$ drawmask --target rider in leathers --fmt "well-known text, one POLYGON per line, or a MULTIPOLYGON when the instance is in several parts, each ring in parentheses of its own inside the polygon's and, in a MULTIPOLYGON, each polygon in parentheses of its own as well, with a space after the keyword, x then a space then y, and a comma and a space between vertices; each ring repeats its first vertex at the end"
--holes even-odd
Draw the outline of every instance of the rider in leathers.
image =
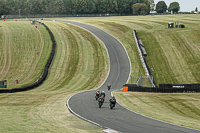
POLYGON ((109 100, 111 106, 111 104, 115 104, 114 105, 115 108, 116 100, 114 96, 109 100))
POLYGON ((105 93, 106 92, 102 91, 99 98, 102 98, 103 99, 103 103, 105 98, 105 93))
POLYGON ((106 98, 105 97, 105 92, 103 90, 100 95, 100 97, 106 98))
POLYGON ((97 97, 98 96, 99 98, 100 92, 98 89, 95 93, 97 97))

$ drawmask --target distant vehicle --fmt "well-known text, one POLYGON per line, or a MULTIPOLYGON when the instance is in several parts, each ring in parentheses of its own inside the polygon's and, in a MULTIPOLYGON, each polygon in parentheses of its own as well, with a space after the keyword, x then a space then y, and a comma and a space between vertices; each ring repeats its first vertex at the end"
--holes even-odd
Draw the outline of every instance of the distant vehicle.
POLYGON ((108 89, 108 92, 111 88, 111 85, 107 85, 108 89))

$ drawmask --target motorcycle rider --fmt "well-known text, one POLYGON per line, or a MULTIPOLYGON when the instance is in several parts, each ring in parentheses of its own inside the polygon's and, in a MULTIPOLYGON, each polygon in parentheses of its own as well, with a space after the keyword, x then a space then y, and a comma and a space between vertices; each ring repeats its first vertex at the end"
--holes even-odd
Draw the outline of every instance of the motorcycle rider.
POLYGON ((95 92, 96 96, 95 95, 96 101, 98 99, 100 95, 100 91, 98 90, 95 92))
POLYGON ((97 97, 98 96, 99 98, 100 92, 98 89, 95 93, 97 97))
POLYGON ((100 95, 100 97, 106 98, 105 97, 105 92, 103 90, 100 95))
POLYGON ((106 92, 102 91, 99 97, 99 100, 102 102, 104 102, 105 98, 105 93, 106 92))
POLYGON ((108 91, 110 90, 111 86, 112 85, 107 85, 108 91))
POLYGON ((115 97, 113 96, 109 101, 111 106, 111 104, 115 105, 112 107, 115 107, 116 101, 115 97))

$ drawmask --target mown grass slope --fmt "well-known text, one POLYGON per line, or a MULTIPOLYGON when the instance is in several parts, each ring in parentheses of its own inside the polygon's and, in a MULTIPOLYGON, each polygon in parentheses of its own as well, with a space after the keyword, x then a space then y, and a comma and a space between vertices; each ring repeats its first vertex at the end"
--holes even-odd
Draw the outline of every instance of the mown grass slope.
POLYGON ((11 88, 23 86, 31 83, 37 80, 41 75, 50 53, 52 44, 51 43, 50 37, 48 33, 44 27, 40 27, 40 31, 37 29, 27 21, 16 22, 11 20, 12 21, 0 21, 0 42, 1 40, 0 47, 0 80, 8 79, 7 80, 8 89, 9 88, 11 88), (16 84, 15 80, 18 80, 20 84, 16 84), (36 53, 40 51, 41 48, 41 51, 39 55, 36 53))
MULTIPOLYGON (((100 86, 100 85, 105 79, 107 75, 108 71, 108 58, 107 53, 103 44, 96 38, 91 34, 84 30, 74 26, 68 24, 56 22, 44 22, 50 29, 53 33, 57 42, 56 53, 49 75, 46 81, 39 87, 30 91, 11 94, 0 94, 0 124, 1 122, 0 131, 3 132, 71 132, 102 132, 102 129, 98 127, 86 122, 81 120, 77 117, 70 113, 66 106, 67 99, 72 95, 81 91, 94 89, 100 86)), ((39 28, 43 28, 40 25, 39 28)), ((42 61, 39 62, 43 63, 42 61)))
MULTIPOLYGON (((101 132, 102 129, 81 120, 70 113, 66 107, 66 101, 71 95, 81 91, 95 88, 100 85, 106 76, 108 68, 107 54, 102 44, 90 34, 83 30, 74 26, 62 23, 54 22, 45 22, 53 32, 55 36, 57 44, 57 52, 47 80, 43 85, 36 89, 26 92, 11 94, 0 94, 0 130, 3 132, 101 132), (97 69, 100 73, 95 73, 97 69)), ((199 69, 198 65, 199 57, 199 28, 198 24, 199 20, 199 15, 183 15, 179 16, 175 15, 171 16, 140 16, 116 17, 82 18, 64 18, 92 24, 105 30, 117 38, 123 43, 127 50, 132 64, 132 76, 138 76, 141 74, 145 74, 140 61, 132 34, 132 30, 137 30, 139 36, 143 41, 148 53, 148 63, 154 70, 153 74, 157 83, 193 83, 198 82, 199 69), (166 24, 177 20, 186 25, 186 29, 168 29, 166 24), (189 80, 184 77, 192 75, 189 80), (178 49, 178 52, 173 53, 178 49), (183 51, 186 51, 185 56, 183 51)), ((199 94, 157 94, 116 92, 115 95, 120 103, 135 111, 148 116, 174 123, 199 129, 199 94)), ((4 33, 1 30, 0 37, 4 33)))
MULTIPOLYGON (((138 54, 134 38, 133 40, 132 30, 137 30, 138 36, 143 42, 148 54, 147 61, 151 69, 156 83, 158 84, 183 84, 200 83, 200 47, 200 28, 199 24, 200 20, 200 15, 170 15, 166 16, 139 16, 117 17, 80 18, 69 18, 72 20, 83 22, 102 28, 117 38, 123 43, 127 50, 132 64, 132 76, 138 76, 144 73, 138 54), (183 24, 187 27, 183 29, 168 29, 168 22, 175 22, 178 20, 183 24)), ((200 94, 188 93, 180 94, 138 93, 117 91, 119 92, 113 92, 118 101, 124 106, 134 111, 150 117, 176 124, 193 128, 200 129, 199 121, 200 117, 199 111, 200 109, 200 94)))
POLYGON ((184 126, 197 129, 200 129, 200 122, 199 124, 200 118, 200 111, 199 113, 200 107, 200 100, 199 96, 200 96, 198 93, 187 93, 181 94, 177 93, 171 94, 148 93, 127 92, 118 91, 113 93, 115 96, 122 105, 136 112, 152 118, 153 118, 168 122, 178 125, 184 126))
POLYGON ((157 84, 183 84, 200 83, 200 44, 200 38, 199 40, 200 32, 200 28, 199 24, 200 20, 200 15, 165 15, 163 16, 133 16, 111 17, 82 18, 70 18, 70 20, 78 21, 90 24, 101 28, 105 30, 117 38, 123 43, 127 50, 131 61, 132 69, 131 75, 136 76, 145 75, 144 71, 142 67, 133 36, 132 32, 136 29, 138 36, 143 42, 147 51, 148 57, 146 58, 149 66, 153 71, 152 72, 154 79, 157 84), (182 29, 168 29, 168 22, 175 22, 179 19, 180 24, 184 24, 186 28, 182 29))

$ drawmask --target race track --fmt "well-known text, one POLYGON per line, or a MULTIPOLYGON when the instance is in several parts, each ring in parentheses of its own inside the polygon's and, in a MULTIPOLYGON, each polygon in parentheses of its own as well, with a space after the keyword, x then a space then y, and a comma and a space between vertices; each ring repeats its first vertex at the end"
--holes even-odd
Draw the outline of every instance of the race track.
MULTIPOLYGON (((118 104, 116 106, 113 110, 110 109, 108 100, 111 98, 111 92, 107 90, 107 84, 112 84, 111 91, 121 89, 123 85, 127 82, 130 72, 130 64, 129 59, 125 50, 121 43, 111 35, 100 29, 93 26, 81 23, 69 21, 59 21, 64 22, 79 26, 89 31, 100 39, 105 45, 108 51, 109 56, 110 60, 110 72, 105 82, 98 90, 104 90, 106 93, 106 97, 105 102, 101 108, 98 107, 98 103, 95 99, 95 90, 89 91, 84 92, 76 94, 68 100, 68 107, 72 113, 90 122, 101 126, 105 128, 109 128, 120 132, 127 133, 199 133, 200 131, 198 130, 183 127, 174 125, 156 120, 146 117, 128 110, 118 104)), ((117 99, 118 101, 121 99, 117 99)))

